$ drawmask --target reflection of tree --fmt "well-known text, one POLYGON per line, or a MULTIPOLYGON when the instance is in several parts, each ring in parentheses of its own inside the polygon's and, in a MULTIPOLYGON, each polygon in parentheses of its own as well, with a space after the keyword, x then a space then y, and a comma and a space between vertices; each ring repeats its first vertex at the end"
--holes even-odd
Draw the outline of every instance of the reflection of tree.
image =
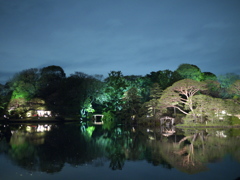
POLYGON ((146 149, 145 144, 146 137, 141 131, 135 130, 131 132, 129 128, 123 129, 125 128, 116 127, 118 128, 113 129, 110 131, 106 131, 101 136, 96 139, 99 145, 100 145, 105 148, 107 155, 107 156, 110 160, 110 162, 109 167, 113 170, 120 170, 123 168, 125 159, 132 160, 136 160, 143 159, 144 157, 144 153, 146 149))
POLYGON ((124 166, 125 156, 123 152, 122 153, 121 148, 119 149, 115 147, 114 147, 112 152, 111 153, 109 157, 111 161, 110 160, 110 164, 109 167, 113 170, 122 170, 123 166, 124 166))
POLYGON ((227 153, 235 156, 239 151, 239 143, 236 139, 236 137, 229 137, 229 133, 220 131, 225 135, 223 136, 219 136, 218 130, 206 130, 208 131, 200 130, 202 131, 194 130, 185 130, 186 137, 182 138, 177 144, 168 144, 169 149, 173 149, 164 153, 168 154, 164 156, 170 164, 184 172, 191 173, 189 174, 195 173, 206 170, 206 163, 218 161, 218 160, 223 158, 227 153))
POLYGON ((109 167, 113 170, 120 170, 123 168, 125 159, 124 147, 125 141, 125 132, 120 128, 115 128, 103 135, 99 140, 97 141, 103 145, 105 144, 105 148, 108 155, 107 155, 110 160, 110 162, 109 167), (101 142, 100 140, 101 138, 101 142))
POLYGON ((131 137, 131 143, 129 148, 130 152, 129 155, 129 159, 133 160, 137 160, 145 158, 144 157, 144 153, 146 149, 145 143, 147 138, 142 131, 141 131, 136 128, 136 131, 131 133, 130 139, 131 137))
MULTIPOLYGON (((198 134, 194 134, 183 138, 179 141, 179 138, 175 137, 169 137, 169 138, 163 137, 160 142, 159 140, 158 142, 151 141, 149 145, 150 145, 154 148, 156 152, 153 154, 157 154, 159 158, 158 158, 160 163, 165 167, 169 168, 174 167, 184 172, 190 173, 190 174, 194 173, 199 172, 205 169, 205 168, 204 164, 195 157, 195 153, 196 153, 194 145, 195 145, 197 137, 199 136, 198 134), (177 144, 176 142, 176 138, 178 142, 177 144)), ((201 149, 200 145, 198 148, 201 149)))
POLYGON ((64 165, 64 163, 68 163, 75 166, 89 162, 95 157, 94 153, 94 148, 91 143, 88 144, 85 139, 81 134, 81 132, 76 125, 60 125, 54 128, 50 131, 46 137, 45 143, 39 147, 39 156, 41 157, 40 170, 46 172, 57 172, 61 170, 64 165))
POLYGON ((18 132, 13 135, 10 141, 10 146, 1 142, 6 142, 5 139, 1 141, 0 149, 4 149, 4 152, 0 151, 0 153, 6 153, 10 159, 19 166, 31 171, 38 171, 50 173, 59 172, 64 167, 65 163, 75 166, 91 162, 94 159, 101 156, 100 151, 97 144, 92 142, 89 138, 85 139, 85 138, 81 133, 79 126, 76 126, 76 124, 70 125, 66 125, 56 125, 52 127, 51 131, 44 133, 35 133, 33 132, 29 133, 23 130, 25 128, 18 128, 18 132), (39 138, 39 134, 43 134, 40 137, 45 139, 41 143, 35 143, 39 138), (5 148, 1 148, 2 144, 5 148))
MULTIPOLYGON (((171 136, 167 138, 159 135, 160 130, 156 129, 151 131, 152 134, 150 139, 147 142, 146 158, 148 162, 154 165, 161 165, 164 167, 169 168, 174 167, 179 170, 190 174, 198 173, 207 169, 206 164, 210 162, 214 162, 218 161, 224 157, 227 153, 232 155, 237 158, 239 155, 239 142, 237 139, 240 133, 240 130, 236 131, 231 131, 205 130, 184 130, 185 136, 176 135, 175 137, 171 136), (219 133, 217 131, 224 135, 225 136, 219 136, 219 133), (236 137, 230 137, 234 135, 236 137)), ((178 133, 182 132, 177 129, 178 133)), ((149 130, 148 134, 151 132, 149 130)))
MULTIPOLYGON (((199 133, 195 133, 194 135, 190 136, 188 136, 182 139, 179 143, 179 146, 183 141, 188 140, 190 141, 190 145, 187 145, 182 148, 178 151, 176 153, 181 155, 183 156, 182 165, 187 167, 190 166, 195 166, 197 162, 196 161, 194 157, 194 143, 197 137, 201 136, 201 140, 203 141, 203 135, 199 133)), ((203 149, 204 149, 204 144, 202 145, 203 149)))
POLYGON ((196 130, 192 129, 188 130, 182 130, 176 129, 177 134, 172 136, 166 137, 162 136, 159 128, 155 127, 155 129, 148 131, 144 128, 138 127, 133 128, 123 127, 116 127, 110 130, 102 129, 101 125, 95 127, 90 138, 87 133, 81 132, 79 124, 62 124, 53 126, 51 130, 43 135, 44 139, 43 143, 35 143, 34 138, 35 134, 31 131, 31 136, 24 136, 24 132, 19 130, 18 138, 13 134, 9 143, 4 136, 0 142, 0 153, 5 153, 17 165, 31 171, 38 171, 50 173, 60 172, 66 163, 73 166, 77 166, 88 163, 98 166, 102 166, 106 159, 109 158, 109 167, 113 170, 121 170, 124 166, 125 160, 133 161, 146 159, 147 161, 155 166, 161 166, 169 169, 173 167, 181 171, 191 174, 200 172, 206 169, 206 164, 210 162, 215 162, 224 157, 228 153, 239 159, 239 154, 240 148, 239 143, 240 129, 228 130, 196 130))

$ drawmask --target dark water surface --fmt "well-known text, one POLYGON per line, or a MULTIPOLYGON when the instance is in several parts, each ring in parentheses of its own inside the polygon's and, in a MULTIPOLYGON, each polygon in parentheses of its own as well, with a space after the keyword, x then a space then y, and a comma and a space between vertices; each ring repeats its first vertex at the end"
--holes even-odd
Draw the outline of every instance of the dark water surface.
POLYGON ((186 130, 155 127, 148 128, 140 127, 118 127, 111 129, 107 127, 99 125, 97 126, 83 125, 79 123, 71 123, 67 124, 0 124, 0 180, 29 179, 125 179, 192 179, 232 179, 230 180, 240 179, 240 129, 192 129, 186 130))

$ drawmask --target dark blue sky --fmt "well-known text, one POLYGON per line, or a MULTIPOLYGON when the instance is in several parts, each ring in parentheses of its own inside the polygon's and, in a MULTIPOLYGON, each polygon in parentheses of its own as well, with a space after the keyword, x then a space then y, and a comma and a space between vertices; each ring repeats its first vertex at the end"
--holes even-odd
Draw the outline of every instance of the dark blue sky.
POLYGON ((39 68, 51 65, 57 65, 62 67, 67 75, 79 71, 88 74, 101 74, 105 76, 112 70, 121 70, 124 75, 145 75, 153 71, 169 69, 174 71, 182 62, 196 65, 204 72, 211 72, 217 75, 228 73, 240 73, 240 0, 234 0, 0 0, 0 83, 4 83, 16 73, 29 68, 39 68))

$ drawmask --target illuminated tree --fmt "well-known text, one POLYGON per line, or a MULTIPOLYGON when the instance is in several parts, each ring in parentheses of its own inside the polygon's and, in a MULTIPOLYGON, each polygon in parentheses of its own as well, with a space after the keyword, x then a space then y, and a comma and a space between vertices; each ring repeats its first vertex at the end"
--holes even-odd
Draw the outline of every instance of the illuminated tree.
POLYGON ((217 120, 218 123, 220 119, 223 123, 229 124, 231 122, 227 122, 227 116, 233 116, 239 113, 240 107, 240 105, 232 100, 228 99, 214 98, 210 96, 204 95, 197 95, 193 96, 193 104, 195 108, 195 113, 197 114, 198 120, 202 123, 205 121, 210 121, 213 123, 217 120))
POLYGON ((74 72, 76 73, 70 75, 65 81, 60 91, 63 110, 62 111, 66 113, 64 114, 80 115, 83 117, 87 117, 87 113, 90 112, 94 112, 94 101, 96 101, 98 97, 98 94, 101 93, 102 84, 103 84, 99 79, 101 78, 100 77, 96 75, 95 76, 91 76, 81 72, 74 72))
POLYGON ((124 95, 122 99, 122 107, 121 114, 124 115, 125 120, 130 120, 131 116, 132 118, 132 120, 136 120, 137 119, 134 119, 138 117, 140 112, 139 111, 141 107, 142 104, 141 97, 138 93, 138 91, 137 89, 133 87, 124 93, 124 95))
POLYGON ((103 119, 104 124, 102 126, 103 129, 107 129, 110 130, 114 128, 116 123, 116 118, 115 114, 109 111, 107 112, 103 112, 102 114, 104 115, 102 121, 103 119))
POLYGON ((132 76, 124 76, 124 78, 126 82, 126 91, 132 88, 136 88, 138 89, 138 93, 142 98, 143 101, 147 101, 149 98, 149 87, 150 87, 152 83, 150 82, 149 78, 140 76, 130 75, 132 76))
POLYGON ((207 89, 204 93, 213 97, 220 97, 221 90, 221 86, 219 82, 218 81, 210 80, 206 80, 204 81, 206 84, 207 89))
POLYGON ((203 74, 200 69, 200 68, 195 65, 187 64, 182 64, 176 69, 176 73, 177 71, 182 77, 182 78, 186 79, 190 79, 198 81, 200 81, 204 80, 203 74))
POLYGON ((221 86, 221 97, 224 98, 230 98, 231 96, 231 91, 229 91, 230 86, 236 81, 240 79, 240 75, 239 75, 232 73, 226 73, 228 74, 220 75, 218 77, 218 81, 220 82, 221 86))
POLYGON ((15 74, 13 78, 11 79, 9 83, 10 87, 13 92, 12 99, 20 98, 24 98, 27 100, 28 100, 36 96, 38 91, 38 86, 39 76, 40 78, 39 70, 35 68, 30 69, 24 70, 19 73, 15 74))
POLYGON ((216 81, 217 80, 217 76, 214 74, 210 72, 203 72, 202 76, 203 74, 203 80, 206 80, 204 81, 209 80, 216 81))
POLYGON ((195 112, 194 111, 193 100, 193 96, 199 92, 205 90, 205 83, 189 79, 184 79, 175 83, 171 86, 165 90, 164 89, 163 94, 160 99, 160 103, 162 108, 172 107, 177 109, 183 113, 187 115, 189 114, 189 110, 194 119, 197 117, 195 112))
POLYGON ((222 103, 220 104, 219 105, 220 101, 219 102, 217 98, 216 99, 206 95, 198 94, 200 95, 197 95, 193 96, 193 106, 195 107, 195 111, 197 118, 198 122, 204 123, 203 122, 207 121, 205 120, 212 120, 212 123, 217 113, 219 113, 219 109, 222 109, 222 103))
POLYGON ((104 104, 106 108, 106 110, 110 110, 114 111, 121 110, 122 108, 122 98, 127 87, 126 81, 121 72, 122 71, 111 71, 108 76, 105 80, 104 97, 104 104))
POLYGON ((240 79, 240 75, 234 74, 236 73, 228 73, 226 74, 220 75, 217 77, 219 82, 220 82, 222 88, 227 88, 231 86, 234 82, 240 79))
POLYGON ((146 105, 148 109, 148 113, 151 115, 155 116, 158 110, 159 111, 160 109, 159 104, 159 100, 162 94, 162 90, 158 83, 154 83, 152 89, 151 87, 150 96, 150 101, 147 102, 146 105))
POLYGON ((38 81, 40 76, 39 75, 39 70, 35 68, 31 68, 33 69, 27 69, 15 74, 13 77, 7 84, 12 93, 11 92, 11 97, 8 104, 8 111, 11 111, 11 114, 15 114, 17 118, 21 113, 21 116, 24 116, 26 112, 29 108, 28 107, 29 103, 28 102, 32 99, 37 96, 38 92, 38 81))
POLYGON ((229 90, 230 92, 238 96, 240 96, 240 80, 236 80, 233 84, 230 85, 229 90))

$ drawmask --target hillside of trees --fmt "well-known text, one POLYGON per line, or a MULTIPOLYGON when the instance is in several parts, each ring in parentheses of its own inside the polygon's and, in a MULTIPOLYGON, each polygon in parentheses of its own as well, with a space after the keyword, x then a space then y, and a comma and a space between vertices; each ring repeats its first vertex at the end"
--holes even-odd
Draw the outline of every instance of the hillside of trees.
POLYGON ((147 124, 155 121, 161 117, 166 115, 171 116, 176 118, 176 123, 188 123, 192 122, 205 124, 210 123, 218 123, 221 121, 227 124, 240 124, 239 120, 236 116, 240 114, 240 75, 231 73, 218 76, 210 72, 202 72, 197 66, 190 64, 181 64, 175 71, 167 70, 161 70, 141 76, 134 75, 128 76, 124 76, 121 71, 111 71, 105 79, 102 75, 89 75, 82 72, 76 72, 67 77, 63 69, 59 66, 50 66, 39 69, 35 68, 27 69, 16 74, 4 85, 0 85, 0 111, 1 117, 18 118, 22 118, 26 117, 29 111, 43 110, 47 110, 51 111, 53 116, 65 118, 68 117, 90 119, 94 113, 104 114, 104 120, 106 124, 117 123, 130 123, 147 124))

